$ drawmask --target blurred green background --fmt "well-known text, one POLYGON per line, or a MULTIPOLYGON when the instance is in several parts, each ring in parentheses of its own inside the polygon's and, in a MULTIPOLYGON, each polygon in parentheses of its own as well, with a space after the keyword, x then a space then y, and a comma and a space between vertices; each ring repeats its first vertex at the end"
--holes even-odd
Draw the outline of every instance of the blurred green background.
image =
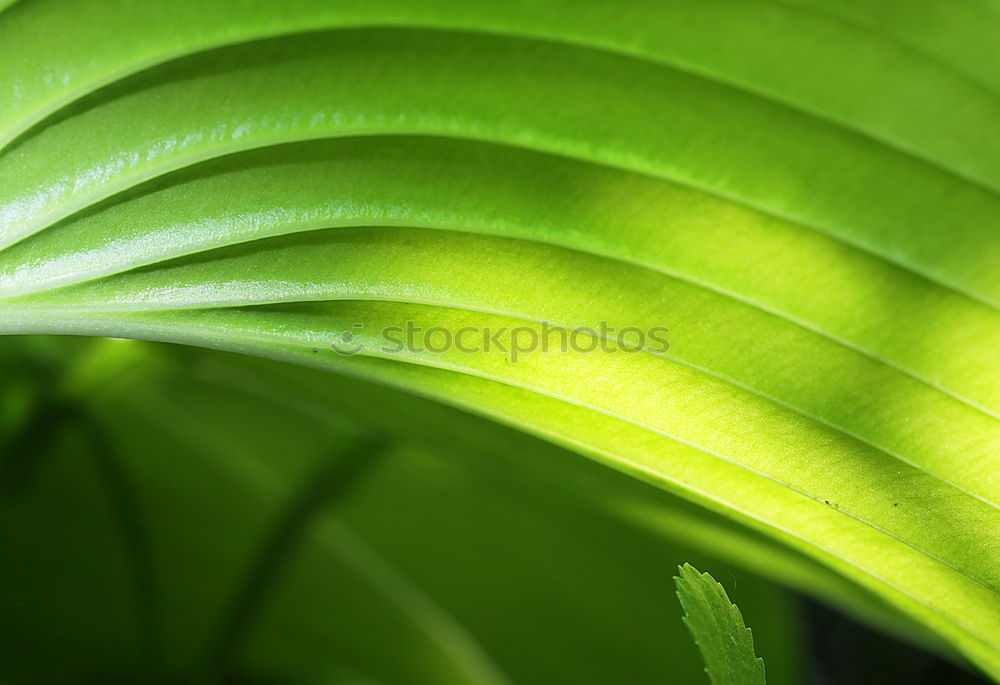
POLYGON ((670 576, 686 560, 714 573, 742 610, 773 683, 977 682, 974 677, 913 647, 907 647, 746 571, 739 544, 727 538, 725 522, 587 460, 472 416, 336 375, 235 356, 129 341, 39 337, 0 340, 0 475, 0 674, 10 683, 210 682, 285 683, 707 683, 698 654, 682 623, 670 576), (615 503, 662 508, 677 523, 673 536, 636 524, 615 503))

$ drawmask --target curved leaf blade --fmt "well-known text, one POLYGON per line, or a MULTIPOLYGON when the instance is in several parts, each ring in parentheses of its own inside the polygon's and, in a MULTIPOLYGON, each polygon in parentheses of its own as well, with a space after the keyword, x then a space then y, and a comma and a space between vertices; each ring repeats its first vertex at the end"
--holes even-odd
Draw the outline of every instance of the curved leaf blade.
MULTIPOLYGON (((39 39, 0 69, 0 79, 15 96, 0 120, 12 144, 0 157, 0 331, 127 335, 240 351, 354 374, 483 413, 571 448, 739 520, 826 564, 942 636, 992 674, 1000 673, 998 491, 1000 295, 1000 198, 992 184, 1000 155, 978 137, 995 115, 996 98, 970 81, 964 52, 932 39, 926 53, 898 42, 928 29, 902 23, 887 34, 779 6, 755 19, 760 25, 812 27, 815 42, 782 42, 780 66, 766 56, 695 50, 678 35, 661 42, 653 9, 637 4, 617 18, 589 13, 558 35, 542 10, 531 32, 523 7, 475 9, 440 27, 438 8, 400 12, 397 28, 373 28, 365 11, 302 0, 280 15, 256 6, 221 29, 228 3, 180 5, 203 19, 185 33, 169 20, 92 46, 67 33, 81 6, 40 1, 15 4, 0 14, 0 34, 47 25, 58 46, 39 39), (523 355, 384 350, 380 332, 407 320, 455 335, 470 327, 569 331, 601 324, 671 328, 671 348, 625 356, 602 352, 523 355), (867 67, 848 70, 828 58, 860 34, 867 67), (352 357, 329 347, 363 327, 352 357), (830 80, 804 78, 798 65, 841 76, 830 80)), ((682 1, 669 6, 704 18, 707 33, 729 38, 743 2, 715 15, 682 1)), ((141 14, 131 3, 108 2, 101 28, 134 26, 141 14)), ((879 26, 879 9, 861 13, 879 26)), ((604 336, 583 334, 598 349, 604 336)))

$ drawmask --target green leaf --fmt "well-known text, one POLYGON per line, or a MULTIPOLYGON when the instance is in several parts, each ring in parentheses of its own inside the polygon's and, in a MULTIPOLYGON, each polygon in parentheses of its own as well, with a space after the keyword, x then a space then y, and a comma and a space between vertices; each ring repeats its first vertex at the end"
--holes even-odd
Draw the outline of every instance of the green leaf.
POLYGON ((675 577, 678 597, 685 613, 683 620, 689 629, 705 660, 706 670, 713 685, 764 685, 766 681, 764 661, 755 655, 751 630, 746 626, 739 608, 729 600, 724 588, 708 573, 703 573, 687 563, 678 568, 679 576, 675 577))
POLYGON ((62 333, 145 338, 253 354, 386 385, 472 412, 542 438, 706 508, 826 572, 797 574, 841 596, 876 596, 917 633, 930 633, 992 676, 1000 677, 1000 481, 996 478, 1000 439, 1000 238, 1000 141, 990 133, 1000 116, 997 17, 985 4, 800 1, 772 4, 688 1, 616 3, 569 11, 557 0, 489 4, 272 2, 17 2, 0 13, 0 132, 0 333, 62 333), (385 351, 384 331, 410 323, 454 338, 463 329, 519 329, 528 337, 575 332, 590 351, 385 351), (619 354, 601 349, 601 325, 669 330, 669 346, 619 354), (331 348, 350 334, 352 355, 331 348))

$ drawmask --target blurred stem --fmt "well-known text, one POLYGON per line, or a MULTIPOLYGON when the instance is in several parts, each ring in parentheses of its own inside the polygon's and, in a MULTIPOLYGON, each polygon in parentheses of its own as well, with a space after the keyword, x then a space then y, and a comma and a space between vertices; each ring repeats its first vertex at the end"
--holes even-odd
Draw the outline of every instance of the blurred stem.
POLYGON ((9 445, 6 456, 0 462, 0 482, 3 494, 12 499, 29 491, 34 476, 44 464, 46 457, 58 457, 50 449, 55 438, 63 428, 71 427, 79 430, 90 447, 96 469, 106 485, 113 517, 120 529, 124 554, 132 573, 136 614, 136 647, 139 666, 149 673, 156 673, 159 665, 159 620, 155 574, 143 516, 129 480, 112 443, 94 420, 73 403, 63 399, 50 399, 42 402, 9 445))
POLYGON ((159 673, 160 661, 160 621, 156 575, 144 516, 129 479, 112 443, 97 424, 82 414, 77 413, 71 417, 78 425, 93 447, 96 465, 107 486, 115 517, 119 525, 129 563, 132 569, 138 628, 137 646, 140 663, 148 675, 159 673))
POLYGON ((28 419, 21 427, 5 447, 4 453, 0 458, 0 491, 6 497, 12 498, 18 496, 27 490, 34 474, 40 467, 44 456, 61 426, 76 412, 75 408, 64 402, 43 400, 35 408, 28 419))
POLYGON ((341 502, 355 489, 356 485, 387 446, 383 441, 366 436, 357 439, 339 455, 323 461, 292 496, 278 517, 272 531, 265 539, 240 588, 235 594, 229 609, 223 617, 216 637, 208 650, 203 669, 203 682, 213 683, 224 682, 232 667, 258 616, 309 530, 310 525, 325 507, 341 502))

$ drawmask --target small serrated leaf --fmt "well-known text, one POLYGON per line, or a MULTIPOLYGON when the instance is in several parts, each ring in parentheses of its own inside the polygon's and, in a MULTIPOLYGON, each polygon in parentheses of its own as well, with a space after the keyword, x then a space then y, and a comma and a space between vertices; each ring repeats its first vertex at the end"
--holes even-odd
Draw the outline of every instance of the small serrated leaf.
POLYGON ((685 612, 683 619, 703 656, 711 685, 765 685, 765 669, 763 660, 755 655, 751 630, 745 625, 739 608, 730 601, 723 587, 709 573, 702 573, 689 564, 679 567, 679 576, 675 577, 678 597, 685 612))

